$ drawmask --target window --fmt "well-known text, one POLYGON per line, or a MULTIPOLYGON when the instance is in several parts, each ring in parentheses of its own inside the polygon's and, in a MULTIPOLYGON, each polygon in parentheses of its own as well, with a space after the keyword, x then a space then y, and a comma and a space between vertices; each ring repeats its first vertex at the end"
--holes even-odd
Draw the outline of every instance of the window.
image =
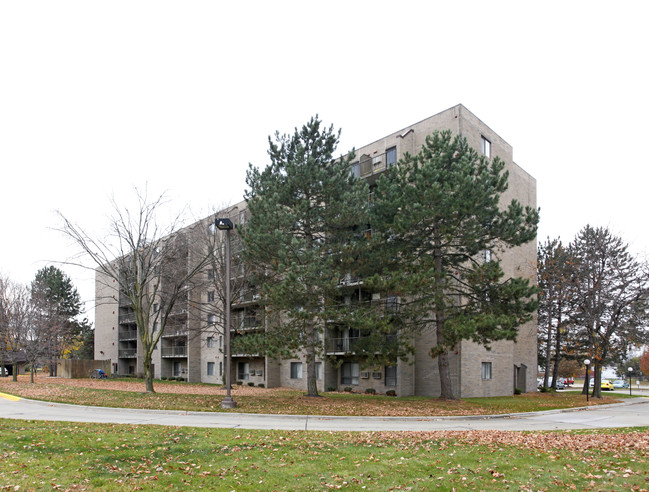
POLYGON ((223 349, 223 337, 221 334, 219 337, 219 348, 223 349))
POLYGON ((213 280, 215 277, 215 270, 213 269, 208 269, 207 272, 207 276, 209 280, 213 280))
POLYGON ((153 312, 156 313, 159 311, 159 305, 156 303, 154 303, 153 306, 153 312))
POLYGON ((208 227, 208 233, 213 235, 214 234, 215 234, 217 229, 215 223, 213 222, 214 223, 210 223, 208 227))
POLYGON ((206 344, 208 348, 214 348, 215 346, 215 341, 213 336, 209 336, 211 337, 207 337, 207 339, 206 344))
POLYGON ((214 375, 215 363, 213 362, 207 362, 207 374, 208 376, 212 376, 214 375))
POLYGON ((360 166, 358 161, 351 163, 351 175, 358 178, 359 176, 360 178, 360 166))
POLYGON ((385 366, 385 386, 396 386, 397 384, 397 367, 395 366, 385 366))
POLYGON ((359 363, 346 362, 342 364, 341 371, 341 384, 346 385, 359 385, 359 363))
POLYGON ((208 314, 207 320, 208 322, 208 324, 212 325, 216 324, 216 314, 208 314))
POLYGON ((486 249, 482 251, 482 255, 483 263, 487 263, 491 261, 491 251, 490 249, 486 249))
POLYGON ((316 362, 315 365, 315 371, 316 379, 318 380, 322 380, 322 362, 316 362))
POLYGON ((396 155, 397 157, 396 151, 396 147, 393 147, 386 150, 386 167, 390 167, 396 165, 396 160, 397 162, 396 155))
POLYGON ((239 362, 238 365, 238 380, 248 380, 249 378, 249 363, 245 362, 239 362))
POLYGON ((223 376, 223 362, 219 362, 219 376, 223 376))
POLYGON ((207 301, 210 302, 214 302, 215 300, 215 292, 213 291, 209 291, 207 294, 207 301))
POLYGON ((481 148, 482 154, 489 158, 491 157, 491 143, 488 139, 483 136, 482 137, 482 143, 481 148))
POLYGON ((301 379, 302 377, 302 363, 300 362, 291 362, 290 369, 290 378, 293 379, 301 379))
POLYGON ((239 223, 240 225, 244 225, 246 221, 246 214, 245 210, 239 212, 239 223))
POLYGON ((482 362, 482 379, 485 380, 491 380, 492 378, 492 363, 490 362, 482 362))

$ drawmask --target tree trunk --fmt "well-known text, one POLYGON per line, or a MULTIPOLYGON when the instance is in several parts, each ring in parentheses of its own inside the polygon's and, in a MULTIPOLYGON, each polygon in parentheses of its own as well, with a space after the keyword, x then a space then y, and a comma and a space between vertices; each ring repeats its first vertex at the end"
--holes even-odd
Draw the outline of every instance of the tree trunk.
MULTIPOLYGON (((447 400, 451 400, 455 399, 453 393, 450 375, 450 368, 448 358, 448 354, 446 350, 442 350, 437 354, 438 362, 438 367, 440 378, 440 399, 447 400)), ((443 333, 444 327, 444 321, 440 314, 437 320, 437 333, 436 338, 438 347, 444 346, 444 337, 443 333)))
POLYGON ((144 373, 144 377, 145 387, 146 393, 155 393, 153 385, 153 376, 150 357, 145 357, 143 364, 144 373))
POLYGON ((318 339, 316 331, 313 326, 309 326, 308 341, 306 358, 307 370, 307 396, 311 396, 315 397, 319 396, 317 386, 315 352, 316 354, 315 344, 318 343, 318 339))
POLYGON ((12 380, 15 382, 17 382, 18 370, 18 365, 17 363, 13 363, 13 371, 12 376, 13 374, 12 380))
MULTIPOLYGON (((547 328, 546 351, 546 357, 544 369, 544 374, 543 387, 546 388, 548 387, 549 376, 550 370, 551 354, 552 338, 552 325, 550 319, 548 321, 547 328)), ((547 317, 550 318, 551 314, 550 312, 547 317)))
POLYGON ((594 398, 602 398, 601 387, 601 364, 599 361, 594 364, 594 384, 592 394, 591 396, 594 398))
POLYGON ((560 316, 557 320, 557 326, 555 338, 555 351, 553 371, 552 387, 556 392, 557 386, 557 381, 558 377, 560 356, 561 348, 561 321, 560 316))

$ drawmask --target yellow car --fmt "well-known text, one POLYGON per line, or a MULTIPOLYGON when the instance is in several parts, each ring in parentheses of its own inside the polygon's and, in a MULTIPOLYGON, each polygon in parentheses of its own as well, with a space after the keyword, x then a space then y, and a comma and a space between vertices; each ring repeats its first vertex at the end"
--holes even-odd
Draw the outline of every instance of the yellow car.
POLYGON ((614 388, 613 384, 609 381, 604 381, 604 379, 601 383, 601 390, 606 390, 613 391, 614 389, 614 388))

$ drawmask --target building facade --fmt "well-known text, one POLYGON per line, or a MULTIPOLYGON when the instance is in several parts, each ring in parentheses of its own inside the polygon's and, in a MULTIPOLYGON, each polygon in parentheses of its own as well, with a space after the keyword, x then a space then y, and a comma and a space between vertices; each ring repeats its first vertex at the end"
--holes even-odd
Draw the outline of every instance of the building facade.
MULTIPOLYGON (((218 264, 202 273, 201 287, 194 290, 173 309, 177 313, 172 325, 168 325, 153 355, 155 377, 182 377, 190 381, 222 384, 224 380, 222 298, 218 287, 219 269, 218 264)), ((466 138, 471 146, 488 157, 500 156, 509 174, 509 187, 502 197, 503 204, 515 199, 525 206, 536 208, 536 181, 513 161, 512 147, 461 104, 358 148, 350 171, 372 185, 384 171, 397 163, 404 153, 416 154, 430 134, 439 130, 449 130, 466 138)), ((398 395, 438 396, 440 392, 437 362, 428 355, 435 341, 434 328, 419 334, 415 341, 416 351, 409 361, 395 361, 393 366, 365 367, 354 353, 354 344, 362 335, 342 326, 329 326, 324 329, 323 348, 324 357, 317 364, 319 391, 350 389, 361 392, 371 388, 380 393, 392 390, 398 395)), ((502 341, 493 343, 490 350, 469 341, 463 341, 450 356, 451 374, 454 391, 457 397, 502 396, 514 394, 515 387, 523 391, 536 391, 537 345, 536 319, 520 327, 517 341, 502 341)), ((96 279, 97 302, 95 328, 95 359, 111 359, 113 372, 121 375, 142 373, 142 361, 133 314, 128 302, 114 287, 113 283, 98 271, 96 279)), ((286 360, 274 360, 259 354, 232 354, 231 381, 258 386, 306 389, 306 364, 303 357, 286 360)), ((245 267, 237 261, 237 237, 233 234, 231 333, 234 338, 260 330, 273 321, 266 318, 256 287, 246 280, 245 267)), ((536 240, 524 245, 506 250, 500 257, 505 275, 527 278, 536 282, 536 240)), ((378 303, 389 313, 398 304, 398 299, 364 291, 361 280, 350 278, 341 279, 341 288, 351 297, 378 303)), ((228 216, 237 225, 246 220, 245 202, 216 214, 228 216)), ((180 232, 184 234, 206 230, 218 235, 212 228, 215 216, 211 216, 180 232)), ((192 253, 188 252, 186 260, 191 265, 192 253)))

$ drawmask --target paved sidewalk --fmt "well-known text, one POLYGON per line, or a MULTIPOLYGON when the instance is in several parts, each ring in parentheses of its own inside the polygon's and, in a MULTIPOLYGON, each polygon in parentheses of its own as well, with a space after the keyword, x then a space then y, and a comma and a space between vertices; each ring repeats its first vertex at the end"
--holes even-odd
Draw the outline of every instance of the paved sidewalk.
POLYGON ((649 398, 638 398, 618 404, 593 406, 586 408, 491 416, 447 417, 347 417, 284 415, 166 411, 109 408, 60 404, 23 399, 13 400, 0 396, 0 418, 58 421, 199 427, 254 429, 341 431, 421 431, 444 430, 499 430, 528 431, 649 426, 649 398))

